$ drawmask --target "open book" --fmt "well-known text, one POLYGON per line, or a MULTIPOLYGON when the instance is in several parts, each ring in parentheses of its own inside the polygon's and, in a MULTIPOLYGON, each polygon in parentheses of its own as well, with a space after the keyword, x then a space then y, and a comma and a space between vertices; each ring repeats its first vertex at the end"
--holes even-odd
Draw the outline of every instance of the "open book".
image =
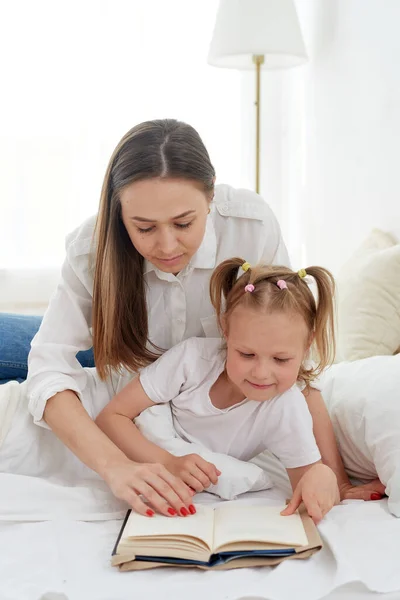
POLYGON ((283 506, 251 505, 233 502, 226 502, 214 508, 204 505, 196 505, 197 514, 183 518, 179 517, 169 518, 158 514, 150 518, 128 511, 113 551, 112 564, 123 570, 145 569, 160 566, 194 566, 202 568, 230 568, 276 564, 286 558, 306 558, 321 548, 322 543, 315 525, 304 510, 289 516, 280 516, 283 506))

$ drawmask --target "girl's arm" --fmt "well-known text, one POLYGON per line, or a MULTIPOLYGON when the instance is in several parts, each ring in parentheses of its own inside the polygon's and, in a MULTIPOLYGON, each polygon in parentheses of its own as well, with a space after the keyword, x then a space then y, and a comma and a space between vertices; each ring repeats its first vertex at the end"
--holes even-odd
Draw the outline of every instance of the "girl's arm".
POLYGON ((327 409, 319 389, 310 388, 303 391, 310 412, 313 420, 313 433, 320 452, 323 464, 331 468, 337 478, 337 483, 339 488, 341 500, 348 499, 355 499, 372 500, 377 499, 385 493, 385 487, 379 480, 375 480, 365 485, 353 486, 350 482, 345 470, 343 462, 339 452, 331 420, 327 409))
POLYGON ((171 457, 170 453, 164 450, 148 440, 144 437, 132 421, 142 412, 154 404, 143 390, 139 377, 135 377, 132 381, 125 386, 106 406, 99 414, 95 420, 95 422, 98 426, 124 453, 129 459, 139 462, 159 462, 163 464, 171 457))
POLYGON ((197 491, 201 491, 212 483, 217 484, 219 472, 216 467, 199 456, 194 454, 180 457, 176 457, 145 438, 136 426, 133 421, 141 412, 154 405, 153 401, 147 396, 140 382, 140 376, 133 379, 128 385, 123 388, 100 413, 95 421, 99 427, 124 453, 130 459, 139 462, 158 462, 165 466, 170 472, 179 477, 188 485, 197 491))

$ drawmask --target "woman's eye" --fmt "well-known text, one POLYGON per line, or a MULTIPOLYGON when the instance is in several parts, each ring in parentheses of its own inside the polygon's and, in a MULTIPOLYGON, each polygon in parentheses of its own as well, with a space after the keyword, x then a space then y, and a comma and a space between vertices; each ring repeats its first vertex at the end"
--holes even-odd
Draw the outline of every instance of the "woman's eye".
POLYGON ((183 229, 185 229, 191 226, 192 224, 192 222, 187 222, 189 223, 177 223, 175 224, 178 228, 183 229))
POLYGON ((279 363, 286 363, 291 359, 287 358, 283 358, 275 357, 275 361, 279 363))
MULTIPOLYGON (((193 221, 192 222, 184 223, 175 223, 175 226, 180 229, 186 229, 190 227, 192 225, 193 221)), ((140 233, 143 234, 149 233, 154 230, 155 227, 153 226, 146 228, 141 228, 139 227, 137 228, 140 233)))
POLYGON ((254 354, 248 353, 239 352, 240 356, 242 356, 244 358, 250 358, 254 357, 254 354))

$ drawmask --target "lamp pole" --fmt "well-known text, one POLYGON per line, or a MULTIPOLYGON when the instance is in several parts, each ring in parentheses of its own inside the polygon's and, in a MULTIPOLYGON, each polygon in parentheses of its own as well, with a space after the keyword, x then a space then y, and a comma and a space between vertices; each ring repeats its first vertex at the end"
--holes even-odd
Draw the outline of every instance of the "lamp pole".
POLYGON ((260 190, 260 107, 260 93, 261 67, 264 62, 264 55, 253 55, 253 61, 256 67, 256 98, 255 102, 256 112, 256 153, 255 155, 256 159, 255 170, 256 168, 255 177, 255 190, 258 194, 260 190))

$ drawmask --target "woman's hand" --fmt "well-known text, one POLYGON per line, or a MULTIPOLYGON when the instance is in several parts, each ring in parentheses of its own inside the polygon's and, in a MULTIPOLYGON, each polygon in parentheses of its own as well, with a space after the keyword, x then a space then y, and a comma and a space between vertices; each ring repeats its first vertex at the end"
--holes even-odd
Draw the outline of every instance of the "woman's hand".
POLYGON ((118 498, 125 501, 137 512, 143 515, 153 516, 154 512, 149 505, 164 516, 187 516, 196 512, 195 508, 192 503, 192 497, 193 493, 183 481, 171 473, 165 466, 156 463, 148 464, 139 464, 132 461, 126 460, 109 467, 104 478, 114 495, 118 498), (144 502, 141 496, 148 501, 148 505, 144 502))
POLYGON ((340 496, 341 500, 353 500, 358 499, 367 501, 372 500, 378 500, 382 498, 385 494, 385 486, 381 483, 379 479, 375 479, 365 484, 353 486, 350 482, 340 486, 340 496))
POLYGON ((295 489, 291 500, 286 508, 281 514, 286 516, 293 514, 302 501, 303 502, 309 515, 316 524, 330 511, 332 507, 340 502, 340 498, 336 475, 328 466, 318 463, 308 469, 301 478, 295 489))
POLYGON ((163 461, 163 463, 169 471, 197 492, 201 492, 212 484, 218 483, 218 477, 221 473, 215 465, 205 460, 200 456, 196 454, 190 454, 181 457, 171 456, 167 461, 163 461))

